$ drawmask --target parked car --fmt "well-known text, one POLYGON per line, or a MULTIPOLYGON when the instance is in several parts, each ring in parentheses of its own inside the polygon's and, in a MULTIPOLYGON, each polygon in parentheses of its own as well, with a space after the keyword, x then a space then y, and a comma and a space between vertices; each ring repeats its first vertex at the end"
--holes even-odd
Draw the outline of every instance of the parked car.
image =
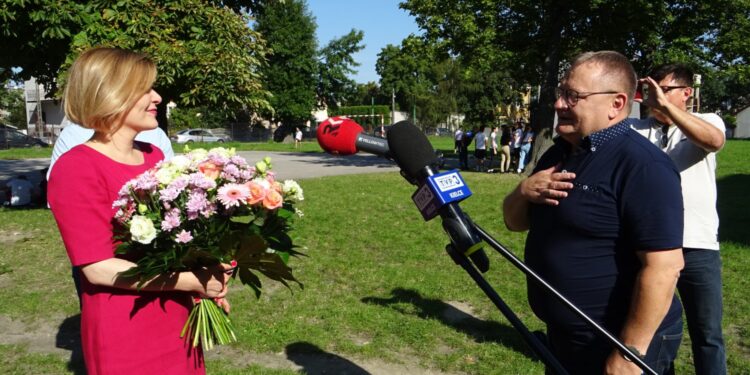
POLYGON ((452 133, 449 128, 439 127, 441 128, 436 128, 436 130, 435 135, 440 136, 447 136, 452 135, 452 133))
POLYGON ((182 144, 184 143, 199 142, 217 142, 222 143, 227 141, 226 137, 214 134, 211 130, 207 129, 186 129, 178 132, 170 138, 174 142, 182 144))
POLYGON ((12 127, 0 124, 0 149, 18 148, 35 147, 49 147, 49 144, 37 138, 29 136, 19 131, 12 127))

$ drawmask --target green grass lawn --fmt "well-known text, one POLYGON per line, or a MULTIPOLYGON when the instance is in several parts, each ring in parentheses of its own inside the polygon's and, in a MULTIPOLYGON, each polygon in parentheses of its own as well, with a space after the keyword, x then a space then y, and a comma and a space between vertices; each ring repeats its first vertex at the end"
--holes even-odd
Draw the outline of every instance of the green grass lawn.
MULTIPOLYGON (((262 360, 252 364, 242 358, 264 356, 288 358, 308 369, 302 353, 325 354, 340 361, 380 361, 451 373, 484 374, 542 374, 543 369, 517 333, 465 273, 451 261, 443 249, 448 240, 437 220, 425 223, 409 198, 415 189, 395 173, 320 178, 301 181, 306 198, 300 208, 306 213, 294 232, 308 257, 291 260, 297 276, 306 286, 289 291, 272 283, 257 301, 250 290, 235 286, 230 294, 239 340, 220 356, 209 356, 209 374, 296 374, 291 370, 280 369, 262 360)), ((7 373, 74 373, 81 365, 71 343, 78 319, 78 304, 70 276, 70 266, 49 210, 0 211, 0 314, 0 371, 7 373), (38 349, 46 341, 51 350, 38 349)), ((750 303, 748 299, 750 264, 750 199, 745 192, 750 183, 750 165, 745 161, 750 152, 750 141, 731 141, 719 155, 718 185, 723 260, 724 264, 725 326, 730 374, 748 373, 750 366, 750 303)), ((516 175, 464 174, 474 196, 461 204, 478 224, 520 256, 525 234, 507 232, 502 225, 501 200, 520 180, 516 175)), ((485 276, 510 306, 532 330, 544 327, 528 308, 523 274, 493 251, 490 270, 485 276)), ((686 338, 679 353, 677 374, 692 373, 689 343, 686 338)), ((452 147, 452 141, 436 148, 452 147)))

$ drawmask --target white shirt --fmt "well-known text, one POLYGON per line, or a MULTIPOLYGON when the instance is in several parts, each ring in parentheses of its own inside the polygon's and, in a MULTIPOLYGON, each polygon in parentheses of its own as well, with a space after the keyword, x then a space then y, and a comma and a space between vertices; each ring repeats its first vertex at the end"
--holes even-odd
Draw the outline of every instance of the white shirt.
POLYGON ((302 140, 303 134, 301 130, 297 130, 295 134, 295 140, 300 141, 302 140))
POLYGON ((458 129, 454 134, 454 140, 458 141, 462 140, 463 136, 463 131, 460 129, 458 129))
MULTIPOLYGON (((633 123, 633 128, 667 153, 673 161, 680 173, 684 205, 684 232, 683 247, 705 249, 719 250, 718 233, 719 219, 716 207, 717 198, 716 179, 715 175, 716 163, 715 153, 707 151, 690 141, 677 126, 670 126, 667 131, 668 142, 665 148, 661 148, 661 138, 663 134, 660 125, 652 118, 633 123)), ((714 126, 724 134, 726 129, 723 121, 718 115, 711 113, 704 114, 692 113, 714 126)))
POLYGON ((22 206, 30 204, 31 200, 31 192, 34 186, 28 180, 17 178, 12 178, 6 185, 10 190, 11 194, 10 203, 11 206, 22 206))
POLYGON ((490 135, 491 142, 492 148, 493 149, 497 149, 497 143, 496 141, 497 135, 495 131, 493 131, 490 135))
MULTIPOLYGON (((49 179, 52 168, 58 158, 72 148, 89 140, 94 135, 94 130, 85 128, 77 124, 70 122, 66 117, 63 121, 63 128, 59 136, 54 145, 49 167, 47 174, 47 179, 49 179)), ((156 127, 156 129, 140 132, 135 139, 142 142, 150 143, 158 147, 163 153, 166 160, 170 160, 174 155, 170 140, 162 129, 156 127)))
POLYGON ((479 150, 483 150, 486 149, 486 135, 482 132, 478 132, 475 138, 475 148, 479 150))

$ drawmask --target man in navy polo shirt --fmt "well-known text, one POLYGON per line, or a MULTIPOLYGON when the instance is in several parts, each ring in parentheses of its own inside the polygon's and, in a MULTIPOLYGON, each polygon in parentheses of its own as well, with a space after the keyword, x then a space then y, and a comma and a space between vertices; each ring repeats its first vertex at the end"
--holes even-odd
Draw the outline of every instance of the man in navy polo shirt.
MULTIPOLYGON (((660 373, 669 372, 682 336, 681 306, 673 291, 683 265, 682 251, 683 211, 679 174, 671 160, 662 152, 630 128, 628 117, 635 90, 636 75, 629 61, 616 51, 586 52, 577 57, 558 88, 555 106, 558 118, 556 143, 541 157, 532 175, 507 196, 503 205, 505 224, 511 231, 529 230, 525 250, 527 264, 589 316, 622 341, 633 353, 642 357, 650 367, 660 373)), ((530 282, 528 288, 529 303, 537 316, 545 322, 551 350, 571 374, 641 374, 640 369, 544 289, 530 282)))

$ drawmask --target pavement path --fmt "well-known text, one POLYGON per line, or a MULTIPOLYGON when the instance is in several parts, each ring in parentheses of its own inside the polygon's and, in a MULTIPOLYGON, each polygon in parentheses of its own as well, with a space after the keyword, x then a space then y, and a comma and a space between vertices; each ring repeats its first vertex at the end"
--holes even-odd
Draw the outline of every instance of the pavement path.
MULTIPOLYGON (((277 179, 301 179, 327 176, 398 171, 396 164, 383 158, 367 154, 357 154, 349 156, 337 156, 321 153, 281 152, 255 151, 237 151, 242 156, 252 164, 267 156, 271 157, 273 169, 277 174, 277 179)), ((0 160, 0 181, 6 181, 13 177, 21 174, 26 175, 33 184, 38 184, 42 177, 41 170, 47 167, 49 163, 48 157, 38 159, 10 160, 0 160)))

